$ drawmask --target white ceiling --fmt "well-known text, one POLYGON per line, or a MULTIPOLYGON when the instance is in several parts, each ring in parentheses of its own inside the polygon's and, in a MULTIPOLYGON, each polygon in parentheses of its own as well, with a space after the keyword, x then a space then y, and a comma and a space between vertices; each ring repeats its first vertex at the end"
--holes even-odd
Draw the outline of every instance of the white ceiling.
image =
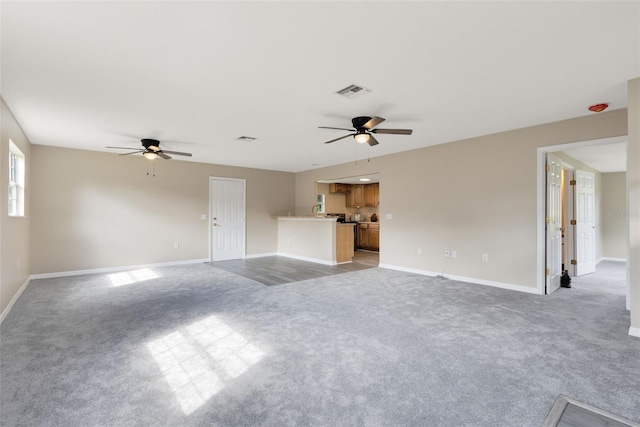
POLYGON ((626 156, 627 145, 626 138, 618 138, 624 142, 615 142, 602 145, 598 144, 593 145, 587 144, 579 148, 564 150, 565 153, 598 171, 603 173, 614 172, 619 172, 626 171, 626 164, 627 154, 626 156))
POLYGON ((1 1, 1 93, 32 143, 105 151, 107 145, 139 147, 138 138, 159 138, 166 149, 192 152, 194 161, 295 172, 507 130, 591 114, 586 107, 606 101, 612 110, 626 107, 626 81, 640 76, 640 6, 638 1, 496 2, 327 2, 229 2, 207 1, 38 2, 1 1), (379 135, 379 146, 357 145, 350 137, 327 146, 323 142, 343 135, 340 131, 316 129, 320 126, 350 127, 350 118, 363 115, 386 117, 383 127, 415 129, 412 136, 379 135), (334 92, 356 82, 373 91, 354 100, 341 97, 334 92), (236 141, 241 135, 259 138, 252 142, 236 141))

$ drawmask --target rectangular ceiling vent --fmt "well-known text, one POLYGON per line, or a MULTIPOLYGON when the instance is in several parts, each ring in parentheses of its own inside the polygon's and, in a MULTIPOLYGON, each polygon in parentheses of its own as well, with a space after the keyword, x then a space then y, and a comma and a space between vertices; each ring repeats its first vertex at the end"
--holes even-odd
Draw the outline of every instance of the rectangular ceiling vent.
POLYGON ((366 88, 355 84, 352 84, 336 92, 336 93, 340 95, 351 99, 366 93, 371 92, 371 89, 366 88))
POLYGON ((237 138, 237 140, 242 141, 247 141, 249 142, 254 141, 258 138, 255 137, 245 136, 241 136, 237 138))

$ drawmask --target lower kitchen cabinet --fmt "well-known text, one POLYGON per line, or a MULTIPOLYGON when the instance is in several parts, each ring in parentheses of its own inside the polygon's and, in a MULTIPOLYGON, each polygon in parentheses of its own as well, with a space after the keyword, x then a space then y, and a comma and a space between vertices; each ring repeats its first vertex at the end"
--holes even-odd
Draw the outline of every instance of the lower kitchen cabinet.
POLYGON ((364 249, 378 251, 379 249, 379 224, 375 223, 358 223, 357 244, 358 249, 364 249))

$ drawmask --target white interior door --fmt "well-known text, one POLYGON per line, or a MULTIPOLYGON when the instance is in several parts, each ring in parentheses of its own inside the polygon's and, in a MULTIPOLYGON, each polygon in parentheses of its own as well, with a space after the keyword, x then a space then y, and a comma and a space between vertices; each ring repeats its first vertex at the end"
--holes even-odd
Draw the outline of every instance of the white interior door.
POLYGON ((575 191, 576 221, 576 275, 578 276, 591 273, 595 271, 595 233, 596 229, 595 216, 595 185, 594 174, 586 171, 576 170, 576 187, 575 191))
POLYGON ((210 178, 210 252, 211 261, 217 261, 243 258, 245 254, 245 180, 210 178))
POLYGON ((560 158, 550 153, 547 154, 546 178, 546 270, 546 293, 550 294, 559 288, 562 271, 562 194, 561 184, 562 162, 560 158))

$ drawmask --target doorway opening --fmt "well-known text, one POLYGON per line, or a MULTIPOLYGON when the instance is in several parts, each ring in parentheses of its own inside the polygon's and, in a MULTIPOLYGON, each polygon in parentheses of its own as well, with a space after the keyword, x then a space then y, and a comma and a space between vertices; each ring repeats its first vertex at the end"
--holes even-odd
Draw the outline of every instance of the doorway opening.
MULTIPOLYGON (((600 192, 598 198, 590 199, 589 191, 594 191, 588 175, 584 175, 579 163, 590 165, 586 161, 574 154, 581 150, 589 151, 602 150, 607 154, 617 152, 622 154, 622 164, 626 164, 626 144, 627 136, 619 137, 537 148, 538 177, 537 182, 538 193, 537 212, 537 290, 539 294, 548 294, 547 268, 549 264, 547 258, 549 252, 547 235, 548 229, 547 161, 548 153, 564 153, 571 163, 561 161, 561 205, 562 213, 561 232, 562 244, 560 252, 562 271, 567 270, 570 276, 574 277, 588 271, 576 263, 589 258, 580 253, 580 247, 590 247, 580 240, 580 233, 585 233, 586 228, 579 230, 574 221, 585 212, 585 206, 591 208, 595 214, 592 225, 587 222, 588 218, 582 218, 588 227, 588 232, 595 236, 593 245, 598 247, 597 256, 592 259, 594 272, 596 263, 615 259, 604 253, 602 222, 606 212, 599 212, 604 208, 599 203, 603 200, 606 189, 595 188, 595 193, 600 192), (581 182, 582 186, 575 184, 581 182), (575 159, 578 163, 571 161, 575 159)), ((597 177, 604 181, 605 173, 618 171, 596 168, 592 168, 601 172, 597 177)), ((626 261, 626 247, 625 254, 615 256, 618 261, 626 261)), ((628 283, 627 285, 627 308, 629 308, 628 283)), ((619 171, 624 173, 624 166, 619 171)), ((622 192, 626 195, 626 191, 623 187, 622 192)))
POLYGON ((354 253, 353 262, 378 265, 381 248, 380 239, 381 228, 380 219, 380 175, 374 172, 369 174, 346 177, 325 179, 316 182, 316 193, 325 195, 325 210, 327 215, 336 216, 342 221, 354 224, 354 253))

